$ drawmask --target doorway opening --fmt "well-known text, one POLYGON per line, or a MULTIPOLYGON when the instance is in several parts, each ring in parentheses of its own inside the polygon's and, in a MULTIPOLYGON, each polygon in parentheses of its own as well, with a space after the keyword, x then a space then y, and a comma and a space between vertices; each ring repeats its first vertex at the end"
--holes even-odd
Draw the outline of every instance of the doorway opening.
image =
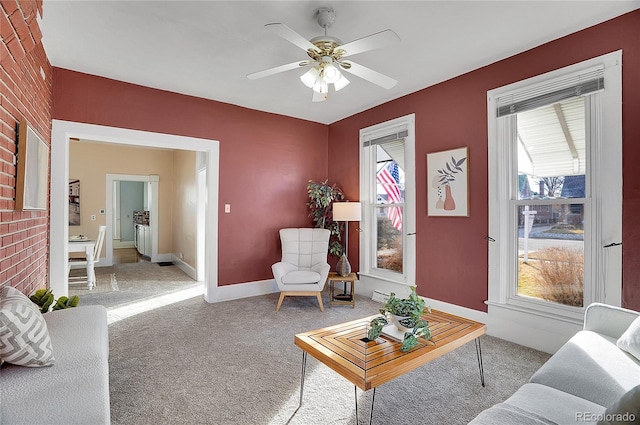
MULTIPOLYGON (((55 294, 68 295, 68 277, 67 268, 68 248, 67 244, 69 233, 68 226, 57 226, 52 223, 68 223, 69 139, 78 139, 132 146, 202 152, 204 155, 206 167, 206 202, 202 210, 204 214, 204 222, 209 224, 204 230, 204 271, 203 276, 205 301, 214 302, 217 285, 217 225, 219 141, 117 128, 57 120, 52 121, 51 181, 50 219, 52 224, 50 238, 50 286, 55 294)), ((112 225, 111 208, 107 208, 107 227, 112 225)), ((113 250, 113 238, 107 238, 106 243, 113 250)), ((107 197, 113 197, 112 185, 107 192, 107 197)), ((157 253, 157 242, 154 251, 157 253)))

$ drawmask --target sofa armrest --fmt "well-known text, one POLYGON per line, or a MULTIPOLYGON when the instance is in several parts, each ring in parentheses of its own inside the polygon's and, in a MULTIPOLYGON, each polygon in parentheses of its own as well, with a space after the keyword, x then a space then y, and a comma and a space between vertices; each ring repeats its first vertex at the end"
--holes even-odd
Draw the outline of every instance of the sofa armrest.
POLYGON ((629 326, 640 314, 639 312, 615 306, 599 303, 593 303, 587 307, 585 311, 584 330, 592 331, 612 337, 617 339, 622 335, 629 326))

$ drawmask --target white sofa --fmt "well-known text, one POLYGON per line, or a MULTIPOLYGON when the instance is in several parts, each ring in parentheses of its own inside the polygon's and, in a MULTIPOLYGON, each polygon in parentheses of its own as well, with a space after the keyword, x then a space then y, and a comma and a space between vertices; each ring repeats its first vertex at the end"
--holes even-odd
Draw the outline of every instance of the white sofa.
POLYGON ((110 424, 109 378, 108 361, 109 352, 106 308, 102 306, 80 306, 78 307, 55 311, 44 314, 56 363, 47 367, 28 367, 5 364, 0 370, 0 423, 4 425, 91 424, 110 424))
POLYGON ((597 303, 589 306, 585 312, 584 328, 574 336, 564 345, 531 377, 530 382, 524 385, 507 400, 480 413, 470 424, 477 425, 510 424, 526 425, 531 424, 625 424, 640 423, 640 360, 617 346, 617 341, 640 314, 635 311, 597 303))

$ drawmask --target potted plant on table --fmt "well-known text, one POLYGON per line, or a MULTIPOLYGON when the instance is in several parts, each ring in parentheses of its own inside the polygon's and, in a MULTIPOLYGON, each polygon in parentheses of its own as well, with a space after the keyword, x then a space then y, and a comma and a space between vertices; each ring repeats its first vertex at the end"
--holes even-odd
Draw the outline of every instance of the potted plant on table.
POLYGON ((418 338, 422 337, 427 340, 431 338, 428 322, 420 317, 426 309, 430 312, 430 308, 426 306, 425 301, 417 295, 415 286, 412 286, 410 296, 403 299, 395 297, 395 293, 391 293, 389 299, 385 304, 383 309, 380 309, 381 316, 374 318, 370 323, 370 327, 367 337, 370 340, 374 340, 380 336, 384 327, 392 323, 404 334, 401 351, 406 352, 418 345, 418 338))

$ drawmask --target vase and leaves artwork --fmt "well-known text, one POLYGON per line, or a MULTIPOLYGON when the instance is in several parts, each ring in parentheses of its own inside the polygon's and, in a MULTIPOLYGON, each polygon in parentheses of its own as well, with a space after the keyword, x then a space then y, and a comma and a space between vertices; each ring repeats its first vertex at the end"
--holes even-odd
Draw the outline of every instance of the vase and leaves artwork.
POLYGON ((427 154, 428 191, 428 216, 468 216, 468 146, 455 149, 427 154))

